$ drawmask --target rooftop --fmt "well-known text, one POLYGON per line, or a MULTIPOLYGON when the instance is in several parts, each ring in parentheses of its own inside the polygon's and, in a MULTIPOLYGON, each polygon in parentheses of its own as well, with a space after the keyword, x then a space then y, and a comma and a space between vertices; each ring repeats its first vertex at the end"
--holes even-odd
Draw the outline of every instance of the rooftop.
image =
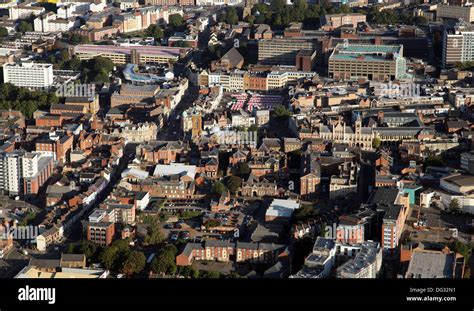
POLYGON ((269 207, 266 212, 266 216, 270 216, 281 217, 290 218, 292 214, 295 210, 299 208, 299 204, 296 200, 292 200, 274 199, 270 206, 269 207))
POLYGON ((406 276, 410 278, 452 278, 454 273, 455 255, 454 253, 450 253, 446 254, 442 252, 437 251, 421 250, 414 250, 411 259, 406 276))

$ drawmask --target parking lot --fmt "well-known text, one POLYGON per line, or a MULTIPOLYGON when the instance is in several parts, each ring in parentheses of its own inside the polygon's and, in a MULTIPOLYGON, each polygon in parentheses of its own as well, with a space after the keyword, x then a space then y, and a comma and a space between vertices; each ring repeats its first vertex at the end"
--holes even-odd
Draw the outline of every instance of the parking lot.
MULTIPOLYGON (((224 211, 217 213, 212 213, 208 210, 198 206, 198 201, 193 202, 188 199, 186 202, 172 201, 157 201, 155 205, 161 205, 160 212, 171 213, 175 214, 169 217, 167 221, 162 221, 159 225, 166 239, 171 243, 182 242, 195 242, 199 243, 206 239, 213 239, 237 241, 239 235, 244 242, 248 235, 246 231, 255 220, 253 216, 259 211, 260 201, 252 201, 246 202, 239 200, 237 206, 230 211, 224 211), (202 212, 202 215, 188 219, 180 219, 180 212, 202 212), (206 228, 206 223, 211 220, 218 225, 206 228), (196 205, 189 204, 194 202, 196 205)), ((144 223, 142 226, 147 227, 144 223)))

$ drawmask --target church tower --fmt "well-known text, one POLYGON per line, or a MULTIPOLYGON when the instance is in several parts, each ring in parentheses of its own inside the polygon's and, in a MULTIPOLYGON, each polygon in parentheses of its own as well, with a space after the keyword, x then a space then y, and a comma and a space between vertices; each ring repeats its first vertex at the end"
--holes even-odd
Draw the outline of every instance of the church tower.
POLYGON ((357 118, 355 122, 355 131, 356 139, 357 141, 361 139, 362 133, 361 134, 362 126, 362 120, 359 112, 357 115, 357 118))

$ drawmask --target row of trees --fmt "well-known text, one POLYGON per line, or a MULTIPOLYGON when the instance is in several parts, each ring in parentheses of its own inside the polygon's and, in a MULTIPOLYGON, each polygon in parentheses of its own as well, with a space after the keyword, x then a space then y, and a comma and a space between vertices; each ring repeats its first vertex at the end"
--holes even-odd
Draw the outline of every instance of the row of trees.
POLYGON ((58 97, 53 92, 39 91, 31 91, 26 88, 16 86, 9 83, 2 83, 0 86, 0 109, 9 109, 21 111, 26 118, 32 118, 33 112, 39 109, 46 108, 53 104, 59 103, 58 97))
POLYGON ((115 272, 119 272, 129 276, 137 274, 143 271, 146 265, 146 256, 141 252, 130 249, 129 242, 128 240, 118 240, 113 242, 110 246, 102 247, 86 240, 83 240, 74 244, 69 244, 67 251, 69 253, 83 253, 90 263, 93 262, 98 262, 106 269, 115 272))
POLYGON ((394 10, 387 10, 379 11, 379 7, 375 6, 368 13, 368 20, 378 24, 406 24, 413 25, 411 24, 422 25, 428 23, 428 19, 423 16, 413 16, 405 13, 397 12, 394 10))
POLYGON ((337 7, 332 6, 329 1, 326 1, 321 4, 308 4, 308 2, 304 0, 296 0, 293 5, 287 5, 285 0, 272 0, 270 5, 260 3, 255 5, 252 9, 252 14, 246 17, 246 21, 252 24, 259 24, 263 23, 271 25, 277 28, 288 26, 292 22, 302 22, 307 25, 317 25, 319 17, 327 14, 342 13, 350 13, 351 10, 348 6, 344 5, 337 7))
POLYGON ((90 41, 89 37, 75 33, 64 33, 63 38, 70 44, 75 45, 82 44, 86 44, 90 43, 90 41))
MULTIPOLYGON (((348 13, 354 12, 348 5, 342 5, 338 7, 333 6, 329 1, 324 1, 319 4, 310 4, 304 0, 295 0, 293 5, 287 5, 285 0, 272 0, 269 5, 263 3, 255 4, 250 15, 244 19, 251 24, 268 24, 276 28, 282 28, 287 26, 292 22, 302 22, 306 25, 314 26, 318 25, 319 17, 327 14, 348 13)), ((394 24, 398 23, 407 24, 424 24, 428 23, 427 17, 421 16, 413 16, 409 14, 398 12, 394 10, 386 10, 380 11, 378 6, 374 6, 368 9, 360 8, 354 9, 358 12, 368 15, 369 21, 381 24, 394 24)), ((235 8, 231 7, 221 14, 218 19, 221 22, 225 22, 231 24, 237 24, 239 21, 239 14, 235 8)))
POLYGON ((456 64, 456 68, 460 69, 461 70, 473 70, 474 68, 474 61, 467 61, 465 62, 461 62, 456 64))

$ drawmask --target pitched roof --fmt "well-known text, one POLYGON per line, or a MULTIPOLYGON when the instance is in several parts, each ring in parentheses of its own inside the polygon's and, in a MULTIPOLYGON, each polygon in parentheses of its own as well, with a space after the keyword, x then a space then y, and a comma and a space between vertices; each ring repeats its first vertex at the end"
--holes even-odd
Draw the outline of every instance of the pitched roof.
POLYGON ((232 67, 237 67, 239 64, 240 63, 244 61, 244 58, 238 51, 235 47, 233 47, 221 58, 221 62, 223 60, 227 60, 232 67))

